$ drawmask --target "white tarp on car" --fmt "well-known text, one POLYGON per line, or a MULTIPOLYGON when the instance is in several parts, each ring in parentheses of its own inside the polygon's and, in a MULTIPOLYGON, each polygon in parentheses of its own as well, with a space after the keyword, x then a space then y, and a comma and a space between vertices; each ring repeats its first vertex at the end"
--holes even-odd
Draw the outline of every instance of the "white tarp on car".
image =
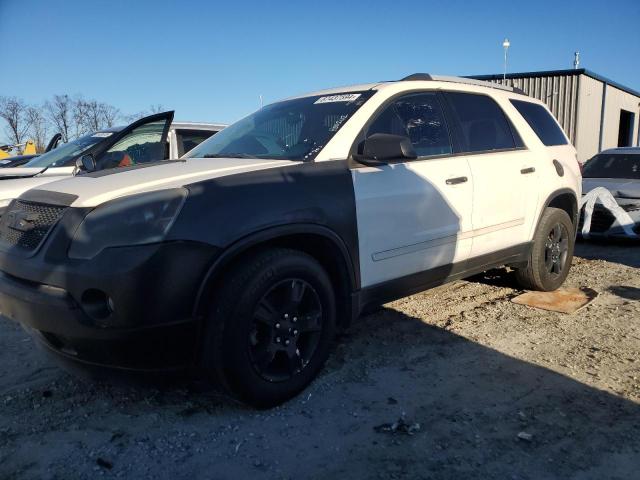
POLYGON ((583 196, 581 201, 580 208, 584 207, 584 217, 581 234, 585 238, 589 238, 592 217, 594 208, 597 202, 612 213, 624 231, 626 235, 632 238, 638 238, 638 236, 633 230, 635 223, 628 213, 619 205, 610 191, 603 187, 596 187, 583 196))

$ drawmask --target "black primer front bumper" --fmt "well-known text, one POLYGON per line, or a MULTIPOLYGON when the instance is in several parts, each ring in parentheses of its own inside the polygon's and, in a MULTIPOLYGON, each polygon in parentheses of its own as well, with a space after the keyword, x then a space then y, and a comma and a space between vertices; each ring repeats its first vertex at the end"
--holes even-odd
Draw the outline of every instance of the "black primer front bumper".
POLYGON ((86 366, 102 366, 120 369, 141 370, 159 370, 180 369, 191 365, 196 353, 198 325, 193 313, 197 292, 209 266, 217 254, 217 248, 194 242, 171 242, 163 244, 107 249, 90 261, 61 261, 59 256, 40 254, 30 258, 21 258, 0 252, 0 313, 18 322, 31 331, 55 353, 86 366))

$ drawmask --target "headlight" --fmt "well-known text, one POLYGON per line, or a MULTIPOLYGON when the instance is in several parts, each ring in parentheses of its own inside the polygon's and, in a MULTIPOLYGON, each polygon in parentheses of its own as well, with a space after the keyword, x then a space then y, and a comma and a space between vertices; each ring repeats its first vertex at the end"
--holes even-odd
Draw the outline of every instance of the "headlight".
POLYGON ((186 189, 179 188, 145 193, 114 200, 96 208, 88 214, 76 231, 68 253, 70 258, 85 259, 92 258, 104 249, 109 247, 139 245, 159 242, 164 239, 183 205, 188 193, 186 189))

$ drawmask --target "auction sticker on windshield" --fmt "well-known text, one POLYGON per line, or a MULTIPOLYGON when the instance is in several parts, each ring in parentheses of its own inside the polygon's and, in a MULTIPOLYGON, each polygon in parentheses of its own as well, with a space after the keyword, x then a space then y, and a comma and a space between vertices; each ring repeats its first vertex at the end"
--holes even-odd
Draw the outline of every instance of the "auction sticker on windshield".
POLYGON ((359 94, 341 94, 321 97, 316 100, 313 104, 318 104, 338 102, 350 102, 355 100, 362 95, 358 93, 359 94))

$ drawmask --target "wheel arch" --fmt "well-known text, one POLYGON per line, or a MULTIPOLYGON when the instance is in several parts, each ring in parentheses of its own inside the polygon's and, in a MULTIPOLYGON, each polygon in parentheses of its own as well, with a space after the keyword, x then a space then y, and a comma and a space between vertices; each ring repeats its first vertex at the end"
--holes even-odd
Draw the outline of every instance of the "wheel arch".
POLYGON ((579 215, 578 202, 575 192, 568 188, 564 188, 552 192, 548 197, 539 213, 536 225, 536 232, 545 210, 549 207, 556 208, 563 210, 568 214, 574 226, 574 231, 577 231, 578 219, 579 215))
POLYGON ((210 306, 210 301, 220 281, 240 258, 255 251, 271 247, 283 247, 302 251, 314 257, 327 271, 334 286, 338 308, 338 327, 343 328, 347 327, 353 316, 352 293, 358 290, 360 282, 357 262, 357 252, 352 253, 338 234, 326 227, 314 224, 296 224, 268 228, 243 237, 227 247, 209 268, 198 290, 194 307, 194 318, 202 319, 210 306))

